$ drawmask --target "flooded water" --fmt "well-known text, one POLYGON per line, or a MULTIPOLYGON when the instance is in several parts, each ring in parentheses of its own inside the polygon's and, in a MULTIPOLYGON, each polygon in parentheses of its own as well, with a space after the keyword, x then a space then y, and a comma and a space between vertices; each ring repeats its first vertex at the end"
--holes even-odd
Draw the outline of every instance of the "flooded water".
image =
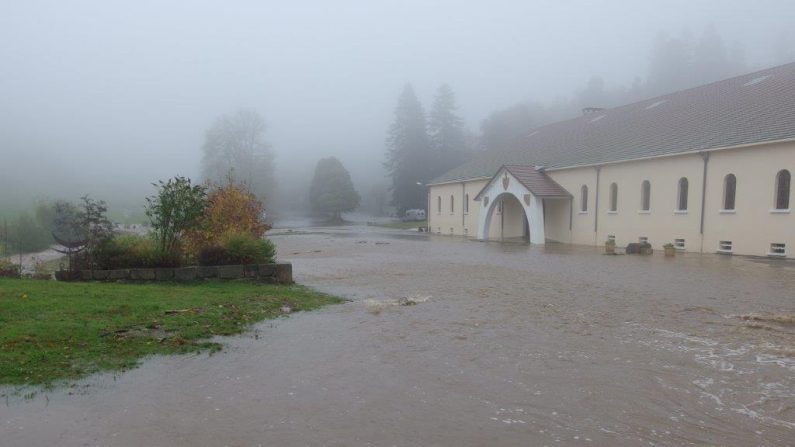
POLYGON ((795 444, 795 264, 736 257, 681 255, 675 258, 602 255, 597 249, 556 245, 544 247, 481 242, 354 226, 343 228, 278 230, 274 236, 282 260, 293 261, 297 281, 353 300, 349 303, 260 324, 257 333, 226 339, 229 348, 219 354, 148 359, 140 368, 118 376, 97 375, 68 389, 35 396, 31 401, 13 397, 0 410, 0 443, 4 446, 47 445, 392 446, 696 445, 771 446, 795 444))

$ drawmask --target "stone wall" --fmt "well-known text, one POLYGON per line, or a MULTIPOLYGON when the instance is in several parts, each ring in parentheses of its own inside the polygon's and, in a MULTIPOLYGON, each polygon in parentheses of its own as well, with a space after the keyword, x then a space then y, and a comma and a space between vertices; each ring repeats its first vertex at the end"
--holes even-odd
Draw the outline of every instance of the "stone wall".
MULTIPOLYGON (((177 268, 141 268, 110 270, 85 270, 80 272, 77 280, 90 281, 188 281, 206 279, 213 279, 228 280, 248 278, 266 282, 285 284, 292 283, 292 265, 288 263, 274 264, 227 265, 221 266, 196 266, 177 268)), ((65 272, 56 272, 56 279, 67 280, 65 272)))

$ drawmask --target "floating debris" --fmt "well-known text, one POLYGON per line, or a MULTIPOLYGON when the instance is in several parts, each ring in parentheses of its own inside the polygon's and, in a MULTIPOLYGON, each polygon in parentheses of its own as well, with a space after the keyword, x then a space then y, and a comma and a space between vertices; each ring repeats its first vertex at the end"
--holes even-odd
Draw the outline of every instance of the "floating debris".
POLYGON ((363 300, 363 304, 367 307, 369 313, 376 315, 380 314, 387 306, 411 306, 428 301, 431 296, 409 296, 396 299, 388 300, 383 300, 369 299, 363 300))

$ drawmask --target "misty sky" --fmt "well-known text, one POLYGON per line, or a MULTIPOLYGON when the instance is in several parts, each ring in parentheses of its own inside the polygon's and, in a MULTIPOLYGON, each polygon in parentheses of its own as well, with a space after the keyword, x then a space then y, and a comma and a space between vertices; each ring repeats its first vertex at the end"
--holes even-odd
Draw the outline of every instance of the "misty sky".
POLYGON ((87 191, 99 197, 111 190, 147 191, 148 182, 178 174, 197 175, 204 133, 216 116, 242 107, 255 108, 265 117, 279 173, 294 182, 310 175, 318 158, 336 154, 351 171, 356 184, 363 189, 383 176, 384 140, 397 97, 404 83, 412 82, 427 110, 435 88, 446 81, 455 90, 463 118, 474 132, 488 113, 527 99, 551 100, 569 96, 593 74, 602 75, 609 85, 629 83, 636 75, 645 76, 653 37, 661 30, 677 35, 685 26, 696 32, 713 23, 727 43, 742 42, 751 69, 775 64, 774 42, 792 34, 795 2, 785 0, 725 1, 438 1, 353 2, 133 1, 3 1, 0 10, 0 207, 9 195, 63 196, 68 191, 87 191))

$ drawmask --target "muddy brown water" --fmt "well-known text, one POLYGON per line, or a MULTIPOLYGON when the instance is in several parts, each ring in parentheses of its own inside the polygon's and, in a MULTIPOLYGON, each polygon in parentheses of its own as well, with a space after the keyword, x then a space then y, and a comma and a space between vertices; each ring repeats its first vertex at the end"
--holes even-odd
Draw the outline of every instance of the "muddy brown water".
POLYGON ((99 374, 69 387, 25 399, 13 395, 0 409, 0 446, 157 446, 161 445, 298 446, 408 446, 707 445, 766 446, 795 445, 795 263, 692 254, 675 257, 604 256, 594 248, 561 245, 535 246, 479 242, 360 227, 279 231, 274 237, 282 259, 292 261, 298 282, 352 299, 350 303, 263 323, 245 336, 224 339, 228 347, 220 354, 164 357, 146 360, 140 368, 119 375, 99 374), (428 300, 412 306, 391 305, 402 296, 428 300))

